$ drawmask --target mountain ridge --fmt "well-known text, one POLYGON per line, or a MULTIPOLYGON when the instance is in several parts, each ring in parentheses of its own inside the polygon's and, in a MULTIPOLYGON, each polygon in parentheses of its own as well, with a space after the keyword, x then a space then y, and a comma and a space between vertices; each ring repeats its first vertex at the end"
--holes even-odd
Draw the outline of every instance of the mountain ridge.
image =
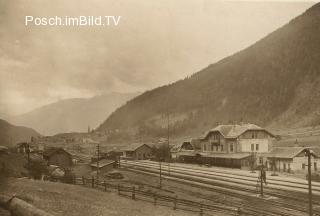
POLYGON ((106 118, 114 109, 123 104, 128 100, 138 95, 140 93, 119 93, 113 92, 107 94, 99 95, 89 98, 76 98, 64 99, 35 109, 27 113, 13 117, 9 120, 14 123, 34 128, 41 133, 45 135, 52 135, 65 132, 87 132, 88 127, 93 128, 97 126, 102 119, 106 118))
POLYGON ((38 132, 33 129, 27 127, 14 125, 2 119, 0 119, 0 145, 6 146, 9 147, 13 147, 14 144, 20 142, 29 142, 31 139, 31 137, 37 137, 41 135, 38 132))
MULTIPOLYGON (((320 123, 319 95, 320 85, 320 31, 320 3, 317 3, 301 15, 293 19, 287 24, 248 47, 209 66, 187 78, 178 81, 172 84, 156 88, 146 92, 130 101, 125 105, 119 108, 108 117, 96 130, 101 131, 107 131, 116 129, 124 131, 131 131, 135 134, 141 133, 141 128, 150 132, 152 128, 156 128, 160 119, 155 121, 156 116, 163 116, 169 113, 173 118, 180 118, 180 120, 171 122, 172 134, 178 136, 195 131, 204 131, 220 122, 243 121, 271 127, 282 127, 316 125, 320 123), (181 115, 188 116, 181 119, 181 115)), ((165 130, 154 136, 165 136, 165 130)), ((159 131, 165 126, 159 127, 159 131)))

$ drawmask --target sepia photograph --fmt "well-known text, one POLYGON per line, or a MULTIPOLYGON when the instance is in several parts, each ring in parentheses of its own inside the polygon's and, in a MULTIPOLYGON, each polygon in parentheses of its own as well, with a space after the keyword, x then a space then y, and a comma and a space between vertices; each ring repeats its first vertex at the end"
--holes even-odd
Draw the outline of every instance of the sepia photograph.
POLYGON ((0 0, 0 216, 320 216, 320 1, 316 0, 19 0, 0 0))

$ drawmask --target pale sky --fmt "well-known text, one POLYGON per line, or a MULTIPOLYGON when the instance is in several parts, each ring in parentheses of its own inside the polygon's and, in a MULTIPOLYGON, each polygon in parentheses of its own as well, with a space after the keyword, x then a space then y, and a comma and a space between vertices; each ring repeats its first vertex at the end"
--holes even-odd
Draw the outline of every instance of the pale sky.
POLYGON ((31 110, 39 106, 65 98, 80 97, 86 97, 109 92, 128 92, 143 91, 179 80, 196 72, 207 66, 252 44, 266 35, 287 23, 313 5, 314 1, 230 1, 206 0, 64 0, 0 0, 0 116, 23 113, 31 110), (25 27, 25 15, 48 17, 55 16, 99 16, 111 15, 122 16, 119 25, 111 27, 63 27, 41 26, 25 27))

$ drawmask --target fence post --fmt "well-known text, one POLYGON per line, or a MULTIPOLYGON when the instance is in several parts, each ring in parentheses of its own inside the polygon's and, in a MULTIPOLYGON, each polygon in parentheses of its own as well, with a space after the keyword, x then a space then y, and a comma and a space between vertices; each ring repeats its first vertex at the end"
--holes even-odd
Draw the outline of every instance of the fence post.
POLYGON ((133 186, 132 189, 132 199, 135 200, 135 186, 133 186))
POLYGON ((157 205, 157 193, 154 193, 154 205, 157 205))
POLYGON ((201 202, 200 207, 200 216, 203 216, 203 202, 201 202))
POLYGON ((85 179, 83 175, 82 178, 82 184, 85 185, 85 179))
POLYGON ((93 175, 91 180, 92 180, 91 184, 92 182, 92 188, 94 188, 94 177, 93 175))
POLYGON ((107 184, 105 180, 104 183, 104 191, 107 191, 107 184))
POLYGON ((177 208, 177 194, 174 199, 174 204, 173 209, 176 210, 177 208))
POLYGON ((120 195, 120 185, 119 183, 117 187, 118 189, 118 195, 120 195))

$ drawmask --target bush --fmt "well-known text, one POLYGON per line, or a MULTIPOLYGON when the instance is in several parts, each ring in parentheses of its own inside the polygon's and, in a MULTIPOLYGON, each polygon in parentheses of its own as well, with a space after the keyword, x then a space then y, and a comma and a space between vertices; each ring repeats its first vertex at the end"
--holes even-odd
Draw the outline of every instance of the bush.
POLYGON ((29 163, 27 163, 26 168, 29 172, 30 177, 31 176, 35 179, 41 179, 42 175, 48 174, 47 173, 47 167, 45 162, 43 161, 29 161, 29 163))

